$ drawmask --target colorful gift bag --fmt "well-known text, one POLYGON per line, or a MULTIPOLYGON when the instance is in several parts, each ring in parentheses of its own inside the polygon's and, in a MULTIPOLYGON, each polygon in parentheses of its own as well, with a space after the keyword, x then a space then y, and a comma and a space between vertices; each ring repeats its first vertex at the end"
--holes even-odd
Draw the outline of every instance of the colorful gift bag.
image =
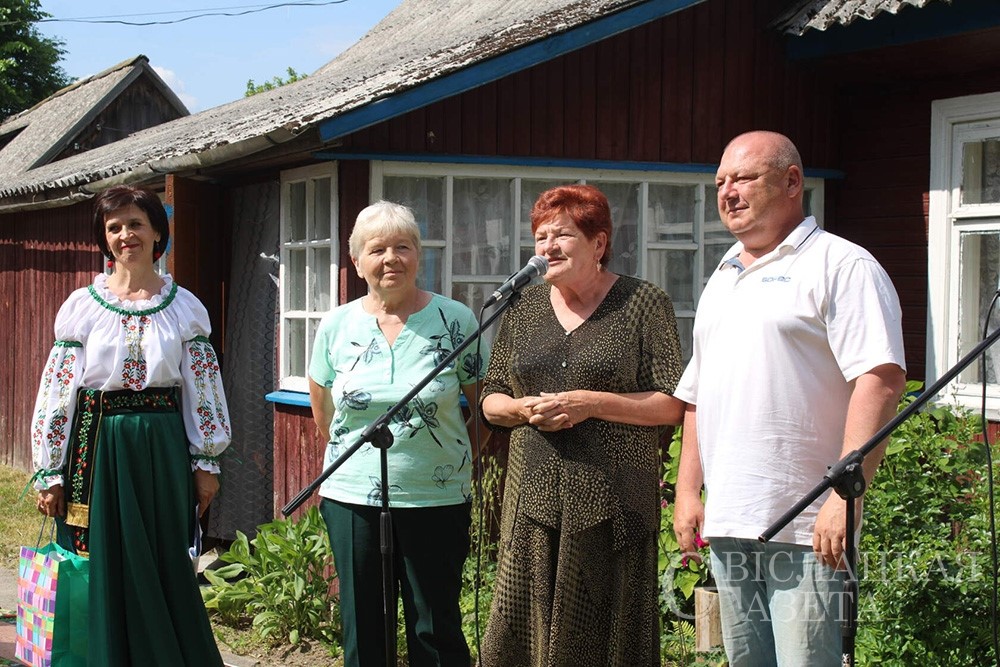
POLYGON ((18 572, 18 604, 16 628, 15 657, 31 667, 86 666, 87 645, 89 561, 53 543, 37 548, 21 547, 18 572))

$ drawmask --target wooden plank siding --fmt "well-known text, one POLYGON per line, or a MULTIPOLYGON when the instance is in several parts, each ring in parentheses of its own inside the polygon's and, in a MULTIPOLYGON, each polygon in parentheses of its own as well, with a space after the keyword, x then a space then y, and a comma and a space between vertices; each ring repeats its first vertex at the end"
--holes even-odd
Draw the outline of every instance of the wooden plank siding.
MULTIPOLYGON (((285 505, 322 472, 323 466, 324 444, 318 434, 309 408, 289 405, 276 404, 274 416, 274 515, 281 518, 281 508, 285 505)), ((298 519, 306 509, 319 503, 319 493, 315 493, 291 516, 298 519)))
POLYGON ((54 341, 54 320, 59 307, 73 290, 88 285, 104 263, 93 239, 90 203, 81 203, 69 207, 0 216, 0 227, 4 230, 0 242, 0 314, 3 323, 0 327, 0 423, 0 463, 23 470, 32 469, 30 439, 31 415, 43 367, 54 341))
MULTIPOLYGON (((931 103, 935 100, 1000 90, 1000 72, 988 71, 960 77, 957 73, 938 78, 914 77, 900 59, 889 55, 897 49, 884 49, 869 54, 869 63, 900 62, 900 69, 878 69, 882 78, 872 82, 870 73, 858 83, 849 83, 856 72, 865 68, 859 60, 848 74, 838 97, 840 167, 846 175, 827 202, 829 229, 863 245, 882 263, 893 280, 902 304, 908 378, 925 378, 928 275, 928 217, 931 103)), ((914 61, 926 61, 930 52, 939 53, 938 45, 912 45, 908 51, 914 61)))
POLYGON ((775 16, 768 3, 752 3, 745 0, 711 0, 696 6, 458 95, 344 137, 341 150, 362 152, 544 157, 599 160, 717 163, 726 142, 737 133, 758 127, 785 131, 799 145, 810 166, 829 167, 829 131, 833 93, 829 86, 815 81, 811 66, 785 62, 781 36, 763 28, 775 16), (433 144, 422 140, 433 136, 433 144))

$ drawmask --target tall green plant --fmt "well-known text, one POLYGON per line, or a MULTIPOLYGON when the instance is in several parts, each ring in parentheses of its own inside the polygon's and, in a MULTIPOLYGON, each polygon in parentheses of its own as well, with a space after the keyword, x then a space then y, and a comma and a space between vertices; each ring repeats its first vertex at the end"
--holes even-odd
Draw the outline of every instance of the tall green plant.
MULTIPOLYGON (((938 406, 913 415, 893 434, 884 460, 865 498, 865 513, 858 568, 861 591, 859 599, 858 664, 883 666, 936 665, 953 666, 995 664, 990 637, 990 539, 987 517, 988 508, 986 450, 979 438, 981 419, 959 409, 938 406)), ((909 404, 922 385, 910 382, 901 408, 909 404)))
POLYGON ((665 665, 686 665, 695 663, 694 589, 699 586, 707 586, 712 584, 707 545, 698 541, 698 554, 682 553, 673 530, 674 500, 681 449, 682 430, 679 426, 674 431, 663 467, 661 483, 661 516, 659 536, 659 554, 658 558, 660 590, 661 634, 661 656, 665 665))
POLYGON ((473 481, 472 520, 470 531, 471 544, 470 555, 463 568, 463 588, 460 599, 460 607, 463 619, 463 631, 475 657, 478 649, 476 642, 478 636, 485 628, 489 615, 496 578, 498 545, 496 536, 499 525, 500 504, 503 469, 492 457, 484 458, 480 479, 473 481))
POLYGON ((207 609, 224 623, 235 626, 250 619, 254 629, 261 638, 274 642, 286 641, 297 645, 301 639, 317 639, 334 646, 340 630, 339 608, 329 594, 330 582, 327 576, 327 568, 331 561, 331 552, 324 523, 317 508, 311 507, 298 521, 280 520, 259 526, 256 538, 249 540, 241 531, 228 551, 220 557, 227 565, 214 571, 204 571, 211 585, 202 589, 207 609))

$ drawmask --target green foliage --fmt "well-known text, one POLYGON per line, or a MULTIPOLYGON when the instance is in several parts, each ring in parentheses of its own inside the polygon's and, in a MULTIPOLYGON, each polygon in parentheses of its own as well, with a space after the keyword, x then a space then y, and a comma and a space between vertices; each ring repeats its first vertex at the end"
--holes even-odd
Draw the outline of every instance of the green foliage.
MULTIPOLYGON (((865 514, 858 568, 860 587, 857 656, 859 665, 948 665, 952 666, 993 664, 990 631, 991 566, 985 445, 976 439, 982 427, 979 418, 962 411, 938 406, 912 415, 892 436, 885 458, 870 489, 865 493, 865 514)), ((922 385, 910 382, 901 408, 909 404, 922 385)))
POLYGON ((29 108, 70 83, 67 75, 58 64, 65 52, 62 41, 43 36, 36 27, 37 21, 51 16, 41 10, 40 0, 0 0, 0 120, 29 108))
POLYGON ((274 76, 270 81, 266 81, 259 85, 255 84, 253 79, 248 79, 245 93, 245 97, 249 97, 258 93, 274 90, 279 87, 307 78, 307 74, 301 74, 291 67, 287 67, 288 78, 284 79, 279 76, 274 76))
POLYGON ((504 470, 491 458, 484 458, 480 482, 473 480, 474 488, 472 509, 471 542, 470 556, 463 567, 463 587, 460 599, 460 607, 463 619, 463 631, 475 658, 476 649, 477 611, 479 632, 485 629, 489 614, 496 578, 498 545, 494 536, 499 525, 501 483, 504 470))
POLYGON ((660 484, 661 490, 661 516, 659 538, 658 572, 660 585, 661 639, 661 654, 665 664, 691 664, 694 659, 694 621, 695 615, 693 595, 696 587, 712 585, 707 546, 701 546, 696 554, 682 553, 673 531, 674 493, 680 458, 682 430, 679 426, 674 430, 660 484))
POLYGON ((339 634, 339 610, 329 594, 329 582, 326 572, 332 558, 324 523, 317 508, 311 507, 299 521, 279 520, 260 526, 256 537, 249 541, 243 533, 237 531, 237 538, 221 559, 230 564, 214 571, 206 570, 205 575, 211 585, 202 589, 206 608, 223 623, 238 626, 250 620, 256 633, 265 640, 298 644, 301 639, 316 639, 334 646, 339 634))

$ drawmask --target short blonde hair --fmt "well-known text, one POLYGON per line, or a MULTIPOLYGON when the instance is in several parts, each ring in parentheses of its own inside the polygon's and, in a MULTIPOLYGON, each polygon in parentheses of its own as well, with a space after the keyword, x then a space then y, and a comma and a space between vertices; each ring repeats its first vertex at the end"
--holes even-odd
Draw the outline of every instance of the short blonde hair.
POLYGON ((418 256, 421 250, 420 230, 412 211, 406 206, 382 200, 368 206, 359 213, 349 239, 349 254, 353 260, 357 260, 365 244, 371 239, 376 237, 403 234, 409 236, 414 242, 418 256))

